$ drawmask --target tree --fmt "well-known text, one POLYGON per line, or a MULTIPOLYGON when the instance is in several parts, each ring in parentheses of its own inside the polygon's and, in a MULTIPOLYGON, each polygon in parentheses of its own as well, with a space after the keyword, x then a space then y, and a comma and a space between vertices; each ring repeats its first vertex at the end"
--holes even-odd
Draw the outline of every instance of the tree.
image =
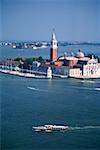
POLYGON ((19 57, 18 57, 13 60, 17 61, 23 61, 23 58, 19 57))
POLYGON ((33 63, 33 58, 26 58, 24 62, 25 63, 28 65, 32 65, 33 63))
POLYGON ((40 56, 37 58, 37 61, 42 62, 45 60, 40 56))

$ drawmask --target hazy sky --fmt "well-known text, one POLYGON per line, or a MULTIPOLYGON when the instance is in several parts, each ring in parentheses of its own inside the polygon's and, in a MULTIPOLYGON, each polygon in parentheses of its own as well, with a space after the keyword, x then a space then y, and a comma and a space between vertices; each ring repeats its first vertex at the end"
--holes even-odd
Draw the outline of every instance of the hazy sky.
POLYGON ((51 38, 52 29, 55 28, 56 35, 58 40, 63 41, 100 41, 100 0, 0 0, 1 1, 1 5, 0 14, 1 22, 0 27, 2 35, 0 34, 0 38, 3 40, 50 40, 51 38))

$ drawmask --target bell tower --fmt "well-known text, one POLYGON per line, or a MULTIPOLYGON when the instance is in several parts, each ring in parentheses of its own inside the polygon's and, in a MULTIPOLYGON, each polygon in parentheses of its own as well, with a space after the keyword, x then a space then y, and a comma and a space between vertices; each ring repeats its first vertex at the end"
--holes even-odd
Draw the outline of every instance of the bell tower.
POLYGON ((54 30, 53 30, 51 43, 50 56, 50 61, 55 62, 57 59, 57 44, 58 46, 57 42, 54 30))

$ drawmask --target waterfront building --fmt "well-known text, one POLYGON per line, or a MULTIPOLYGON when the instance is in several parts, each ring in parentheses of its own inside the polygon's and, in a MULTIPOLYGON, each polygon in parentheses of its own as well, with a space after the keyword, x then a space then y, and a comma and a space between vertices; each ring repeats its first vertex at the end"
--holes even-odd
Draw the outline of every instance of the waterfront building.
POLYGON ((76 54, 76 56, 78 59, 78 61, 76 65, 74 66, 72 67, 74 68, 69 68, 69 77, 75 77, 90 78, 100 78, 100 64, 97 59, 92 56, 92 58, 86 57, 85 57, 84 53, 80 52, 80 54, 78 51, 78 58, 76 54), (80 57, 81 56, 83 57, 80 57))
POLYGON ((79 49, 77 53, 75 54, 77 55, 67 55, 67 53, 64 53, 64 56, 62 56, 58 58, 57 57, 57 42, 56 37, 54 31, 53 31, 51 43, 50 56, 50 63, 46 62, 45 65, 50 66, 51 66, 51 67, 54 73, 54 69, 52 68, 56 68, 55 69, 58 73, 59 71, 56 70, 65 70, 60 72, 62 72, 70 77, 76 77, 91 78, 89 77, 93 78, 97 78, 100 77, 100 63, 98 63, 98 60, 93 57, 92 58, 86 57, 84 53, 79 49))
POLYGON ((63 69, 64 69, 64 73, 66 69, 66 75, 68 75, 70 77, 81 77, 86 78, 84 77, 89 78, 99 78, 100 76, 100 63, 97 62, 99 61, 92 56, 92 58, 86 57, 84 53, 79 49, 75 56, 71 55, 72 56, 68 56, 67 53, 63 54, 65 55, 58 58, 57 57, 57 41, 55 35, 55 34, 53 31, 52 38, 50 54, 51 62, 53 62, 53 64, 52 69, 55 65, 56 70, 63 69))
POLYGON ((81 72, 80 68, 69 68, 68 76, 71 77, 80 77, 78 76, 82 75, 82 70, 81 72))
POLYGON ((88 64, 83 65, 83 76, 100 76, 100 63, 97 62, 99 61, 92 56, 92 60, 91 58, 87 63, 88 64))
POLYGON ((69 66, 71 68, 77 64, 78 60, 79 59, 73 56, 65 56, 67 57, 63 56, 61 57, 59 57, 59 61, 62 61, 64 66, 69 66))

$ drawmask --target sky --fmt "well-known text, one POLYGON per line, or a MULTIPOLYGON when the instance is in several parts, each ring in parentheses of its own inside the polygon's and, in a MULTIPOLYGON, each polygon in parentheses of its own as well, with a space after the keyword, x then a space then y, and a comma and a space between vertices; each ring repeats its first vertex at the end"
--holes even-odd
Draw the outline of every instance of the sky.
POLYGON ((20 41, 31 40, 33 41, 38 40, 51 40, 51 36, 53 28, 55 29, 56 35, 58 40, 61 41, 83 41, 100 42, 100 0, 0 0, 0 34, 0 40, 22 40, 20 41))

